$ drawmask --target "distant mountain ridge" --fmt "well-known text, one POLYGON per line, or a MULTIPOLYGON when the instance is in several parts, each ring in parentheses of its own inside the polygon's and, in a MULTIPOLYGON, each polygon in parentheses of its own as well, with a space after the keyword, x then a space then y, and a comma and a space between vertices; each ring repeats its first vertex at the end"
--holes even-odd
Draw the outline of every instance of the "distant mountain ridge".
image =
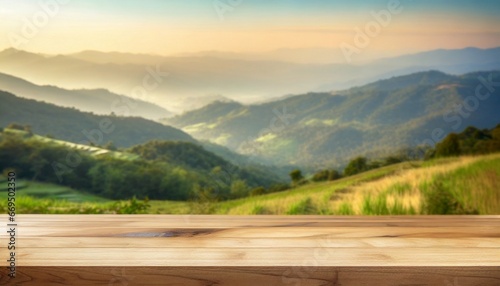
POLYGON ((258 105, 242 105, 218 102, 197 110, 165 120, 168 124, 182 129, 199 139, 212 141, 243 153, 257 153, 283 164, 343 166, 352 157, 364 154, 374 156, 392 154, 400 148, 413 147, 435 136, 436 130, 444 137, 447 133, 460 131, 470 125, 480 128, 491 128, 500 122, 500 86, 500 72, 478 72, 457 76, 447 74, 437 71, 427 71, 396 77, 333 93, 308 93, 258 105), (484 80, 491 80, 494 86, 490 85, 490 95, 485 102, 478 100, 477 110, 473 112, 457 110, 457 106, 464 106, 464 100, 472 102, 478 85, 482 85, 484 80))
POLYGON ((377 62, 390 63, 400 65, 423 65, 432 67, 433 66, 444 65, 442 66, 452 65, 458 61, 471 64, 473 63, 480 64, 498 64, 500 61, 500 47, 487 49, 483 49, 472 47, 462 49, 452 50, 441 49, 405 55, 389 58, 385 58, 374 61, 377 62))
POLYGON ((69 90, 60 88, 53 86, 39 86, 19 78, 5 74, 0 73, 0 90, 4 90, 25 98, 38 100, 66 107, 73 107, 83 111, 96 113, 102 115, 110 115, 112 112, 119 115, 137 116, 152 120, 157 120, 161 118, 168 117, 173 114, 169 111, 152 103, 130 98, 125 96, 116 94, 104 89, 91 89, 69 90))
POLYGON ((48 56, 13 50, 0 51, 0 71, 40 84, 49 84, 72 89, 89 89, 104 88, 113 92, 133 97, 132 92, 133 88, 141 84, 148 72, 148 68, 167 74, 156 88, 148 90, 149 100, 175 113, 199 108, 220 97, 225 97, 240 102, 253 103, 290 94, 301 94, 309 92, 322 92, 332 90, 340 90, 365 84, 385 78, 433 69, 456 75, 475 71, 500 69, 500 48, 485 49, 468 48, 457 50, 439 50, 382 59, 361 65, 342 63, 306 63, 288 62, 277 59, 250 59, 236 55, 224 56, 219 53, 196 54, 174 57, 120 53, 106 53, 91 51, 68 55, 48 56))

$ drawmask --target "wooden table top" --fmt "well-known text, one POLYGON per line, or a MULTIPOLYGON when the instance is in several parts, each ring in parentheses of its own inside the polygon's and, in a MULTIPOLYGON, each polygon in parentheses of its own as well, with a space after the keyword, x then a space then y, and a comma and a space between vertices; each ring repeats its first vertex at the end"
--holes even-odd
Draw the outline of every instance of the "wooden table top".
POLYGON ((49 279, 75 279, 109 286, 114 278, 117 285, 145 285, 150 281, 158 283, 158 277, 167 277, 179 285, 253 285, 260 279, 264 285, 308 285, 331 285, 326 283, 343 281, 347 283, 357 277, 371 286, 382 278, 390 285, 390 280, 399 283, 425 277, 431 272, 426 285, 500 285, 500 216, 395 216, 391 217, 297 216, 134 215, 17 215, 16 220, 16 278, 6 278, 8 251, 7 216, 1 216, 3 230, 0 234, 1 260, 0 282, 28 285, 34 281, 40 283, 56 283, 49 279), (120 272, 126 270, 140 280, 129 280, 124 284, 120 272), (246 277, 246 281, 238 281, 236 277, 246 277), (211 284, 214 278, 217 284, 211 284))

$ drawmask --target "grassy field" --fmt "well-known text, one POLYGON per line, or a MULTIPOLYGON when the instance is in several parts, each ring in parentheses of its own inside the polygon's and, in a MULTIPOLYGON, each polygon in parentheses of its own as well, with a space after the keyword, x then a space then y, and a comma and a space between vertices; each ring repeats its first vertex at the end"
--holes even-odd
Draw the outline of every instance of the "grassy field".
MULTIPOLYGON (((16 183, 16 192, 15 196, 16 212, 18 214, 28 213, 33 214, 97 214, 136 213, 145 213, 145 203, 134 199, 127 201, 113 201, 90 194, 59 185, 46 183, 18 180, 16 183)), ((0 175, 0 211, 7 214, 7 179, 0 175)))
POLYGON ((375 170, 332 182, 319 183, 305 185, 290 191, 226 202, 221 202, 215 209, 215 213, 228 214, 323 214, 346 215, 388 215, 423 214, 500 214, 500 154, 472 157, 449 158, 420 163, 403 163, 375 170))
MULTIPOLYGON (((148 201, 150 207, 146 210, 139 208, 141 212, 167 214, 200 214, 204 213, 246 215, 251 214, 290 214, 373 215, 436 214, 500 214, 500 153, 485 156, 448 158, 422 162, 406 162, 377 169, 331 182, 311 183, 287 191, 235 200, 219 202, 192 202, 148 201)), ((40 213, 108 213, 121 212, 119 206, 133 212, 135 202, 110 202, 94 196, 59 186, 47 184, 20 181, 22 187, 18 192, 17 204, 21 212, 40 213)), ((6 209, 5 198, 0 207, 6 209)))
MULTIPOLYGON (((90 194, 67 187, 54 184, 22 180, 16 181, 16 196, 30 196, 36 199, 44 199, 65 200, 69 202, 108 202, 109 200, 90 194)), ((4 200, 7 196, 7 183, 2 183, 0 186, 0 198, 4 200)), ((0 182, 5 182, 5 178, 0 177, 0 182)))

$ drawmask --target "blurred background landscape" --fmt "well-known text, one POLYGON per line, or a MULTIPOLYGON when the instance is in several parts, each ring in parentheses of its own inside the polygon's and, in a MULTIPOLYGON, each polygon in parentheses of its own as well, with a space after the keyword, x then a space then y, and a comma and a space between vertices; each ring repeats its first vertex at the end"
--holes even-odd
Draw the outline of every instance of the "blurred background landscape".
POLYGON ((7 212, 7 173, 14 171, 17 177, 17 204, 19 213, 284 214, 389 215, 409 214, 500 214, 500 30, 498 2, 448 1, 361 1, 349 4, 338 1, 196 1, 43 1, 39 2, 0 0, 0 92, 0 188, 3 198, 0 208, 7 212))

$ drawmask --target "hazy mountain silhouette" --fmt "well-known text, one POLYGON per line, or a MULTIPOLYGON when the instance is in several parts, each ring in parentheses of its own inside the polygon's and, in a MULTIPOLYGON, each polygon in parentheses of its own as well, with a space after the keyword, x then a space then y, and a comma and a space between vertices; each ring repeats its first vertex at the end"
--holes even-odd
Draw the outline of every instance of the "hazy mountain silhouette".
POLYGON ((5 74, 0 73, 0 89, 10 92, 22 97, 55 104, 60 106, 76 108, 80 110, 103 115, 108 115, 113 112, 118 115, 140 116, 147 119, 156 120, 170 116, 172 113, 163 108, 151 103, 116 94, 104 89, 92 89, 70 90, 60 88, 53 86, 39 86, 19 78, 5 74))
POLYGON ((467 48, 459 50, 439 50, 378 60, 362 65, 338 64, 311 64, 287 62, 271 56, 253 60, 244 55, 239 56, 213 52, 204 54, 175 57, 120 53, 106 53, 91 51, 76 54, 52 56, 35 54, 10 49, 0 52, 0 71, 26 79, 37 84, 49 84, 72 89, 91 88, 104 88, 116 93, 134 97, 133 89, 143 85, 144 78, 154 70, 162 74, 156 87, 148 90, 143 99, 157 104, 171 111, 176 112, 197 108, 212 101, 215 95, 243 102, 256 102, 283 95, 344 89, 354 86, 393 76, 434 69, 453 74, 460 74, 474 71, 500 69, 500 48, 486 49, 467 48))

